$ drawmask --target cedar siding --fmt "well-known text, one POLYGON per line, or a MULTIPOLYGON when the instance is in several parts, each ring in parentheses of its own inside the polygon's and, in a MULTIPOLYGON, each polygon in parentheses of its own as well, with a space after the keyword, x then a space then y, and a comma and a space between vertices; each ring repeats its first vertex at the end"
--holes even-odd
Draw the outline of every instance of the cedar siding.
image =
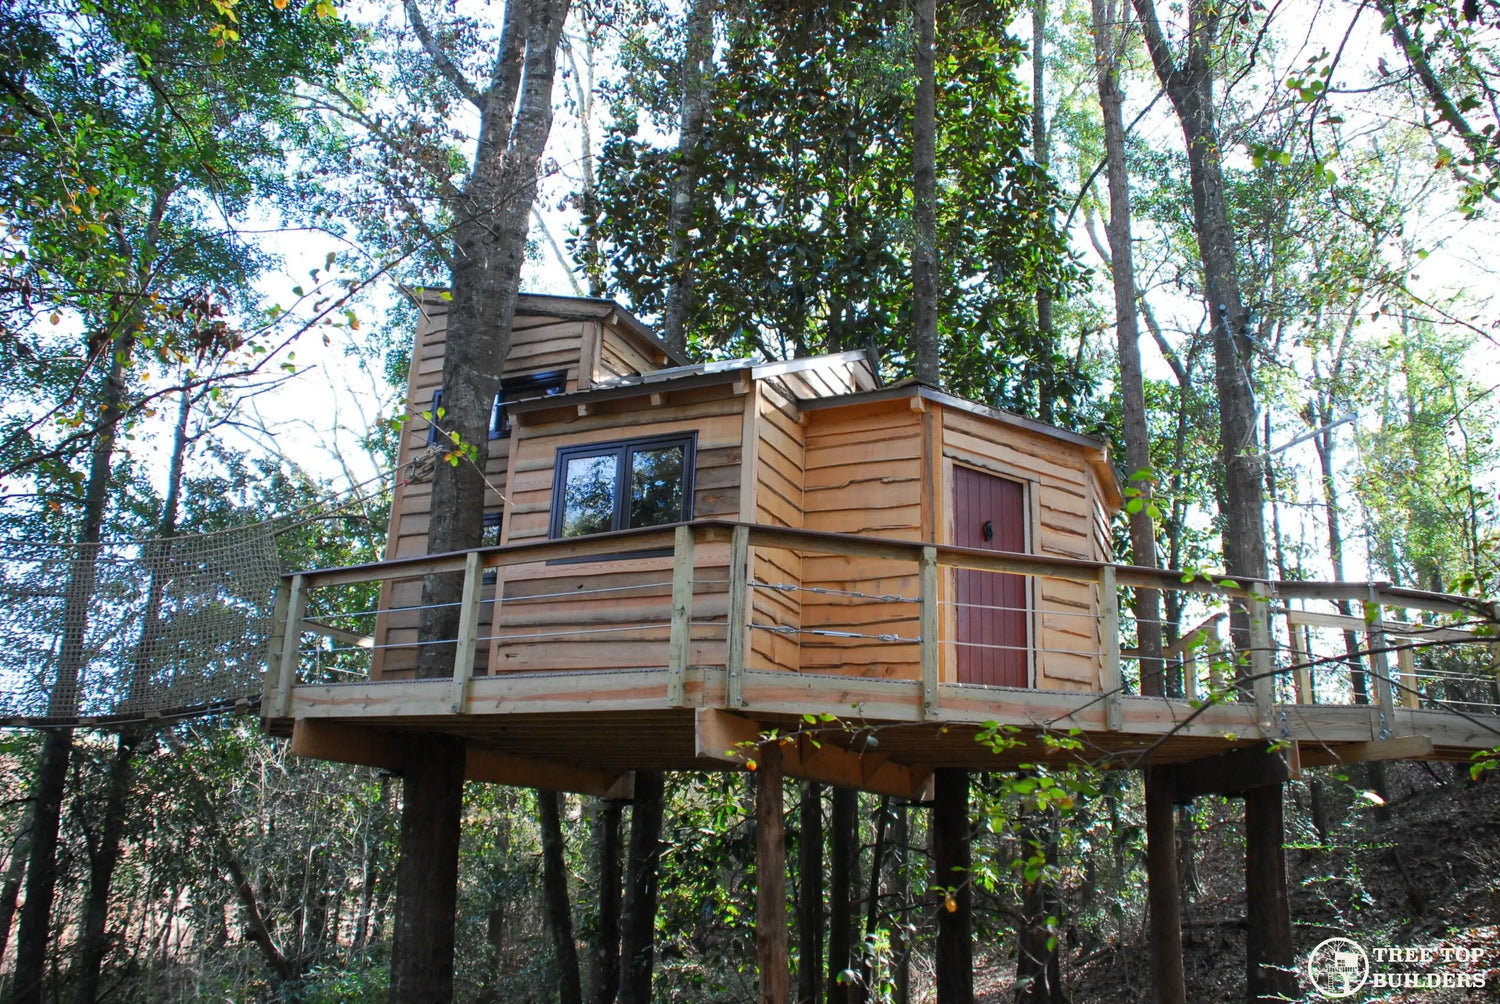
MULTIPOLYGON (((765 365, 747 362, 661 370, 671 359, 635 319, 600 301, 523 297, 505 376, 566 371, 564 393, 511 406, 509 434, 489 441, 487 513, 500 524, 488 543, 515 545, 545 541, 552 532, 559 451, 667 436, 694 437, 691 517, 937 544, 958 543, 951 511, 955 470, 970 469, 1020 484, 1026 551, 1047 557, 1107 559, 1110 517, 1121 503, 1103 444, 911 385, 879 389, 872 362, 862 352, 765 365)), ((509 565, 484 592, 475 674, 662 669, 666 664, 672 594, 673 556, 659 549, 611 558, 509 565)), ((916 681, 921 679, 918 577, 914 563, 758 546, 749 551, 747 670, 916 681)), ((1098 589, 1090 584, 1034 577, 1025 583, 1025 669, 1030 685, 1043 690, 1100 690, 1098 589)), ((696 549, 688 664, 724 667, 731 577, 728 544, 707 543, 696 549)), ((409 415, 399 454, 403 473, 428 447, 427 411, 441 379, 443 303, 424 299, 408 389, 409 415)), ((421 580, 388 582, 382 592, 372 677, 407 678, 414 663, 421 580)), ((390 557, 425 554, 431 488, 420 472, 397 485, 388 544, 390 557)), ((957 683, 956 569, 946 568, 938 578, 941 682, 957 683)))

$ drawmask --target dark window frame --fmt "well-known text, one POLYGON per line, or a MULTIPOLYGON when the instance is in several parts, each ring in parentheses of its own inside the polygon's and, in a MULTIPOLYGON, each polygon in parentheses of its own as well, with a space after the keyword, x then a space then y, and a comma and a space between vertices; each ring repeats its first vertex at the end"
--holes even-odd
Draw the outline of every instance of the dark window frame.
MULTIPOLYGON (((489 425, 489 439, 505 438, 510 433, 511 423, 505 406, 524 400, 554 396, 566 392, 567 369, 546 371, 503 378, 491 410, 489 425)), ((437 445, 437 413, 442 401, 442 388, 434 389, 429 411, 433 417, 428 429, 427 446, 437 445)))
POLYGON ((562 529, 566 514, 565 489, 567 467, 572 460, 612 455, 616 458, 614 496, 614 505, 609 532, 624 529, 630 502, 631 453, 681 446, 684 451, 683 462, 682 507, 679 519, 662 525, 689 521, 693 518, 697 430, 685 432, 614 440, 557 448, 555 462, 549 525, 549 539, 563 539, 562 529))

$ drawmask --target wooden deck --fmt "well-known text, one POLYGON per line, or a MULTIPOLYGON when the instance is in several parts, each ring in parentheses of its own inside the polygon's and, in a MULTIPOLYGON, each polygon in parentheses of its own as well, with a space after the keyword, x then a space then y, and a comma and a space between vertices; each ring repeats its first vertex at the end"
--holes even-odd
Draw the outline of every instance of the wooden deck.
MULTIPOLYGON (((1500 743, 1500 702, 1495 693, 1495 604, 1371 583, 1234 583, 1125 566, 713 521, 289 575, 280 600, 262 713, 271 732, 292 736, 294 752, 400 770, 404 732, 435 731, 459 735, 469 744, 471 778, 618 795, 633 769, 722 769, 742 766, 768 734, 785 735, 786 773, 906 796, 921 795, 932 768, 1005 769, 1022 763, 1080 761, 1114 769, 1199 760, 1242 749, 1278 748, 1292 777, 1304 766, 1374 759, 1464 759, 1500 743), (630 628, 639 665, 605 669, 554 661, 545 672, 521 668, 472 672, 486 636, 504 646, 504 597, 484 607, 478 585, 492 569, 502 584, 510 570, 664 551, 659 617, 630 628), (963 567, 1088 584, 1096 590, 1097 684, 1087 692, 960 685, 954 678, 956 640, 946 631, 947 578, 963 567), (835 672, 802 672, 757 660, 751 637, 757 629, 797 638, 784 624, 757 624, 752 589, 788 587, 737 576, 698 584, 694 556, 713 553, 714 573, 722 576, 726 546, 731 568, 754 569, 753 554, 776 551, 904 562, 918 584, 911 627, 865 633, 805 627, 806 641, 860 653, 835 672), (338 624, 340 592, 367 596, 388 580, 461 570, 469 583, 451 678, 370 681, 360 678, 358 659, 369 651, 370 637, 338 624), (1130 588, 1172 589, 1191 594, 1208 624, 1172 646, 1191 698, 1169 699, 1134 695, 1129 622, 1122 628, 1118 592, 1130 588), (1247 614, 1238 656, 1215 629, 1231 611, 1247 614), (1361 639, 1359 666, 1346 665, 1344 634, 1361 639), (1353 704, 1351 680, 1362 673, 1368 704, 1353 704), (1334 600, 1354 601, 1363 617, 1332 613, 1334 600), (867 653, 883 644, 900 656, 872 664, 867 653), (1314 634, 1334 631, 1335 655, 1327 655, 1314 634)), ((586 651, 589 626, 560 616, 553 630, 575 642, 567 652, 586 651)), ((579 596, 579 610, 598 610, 594 601, 579 596)))

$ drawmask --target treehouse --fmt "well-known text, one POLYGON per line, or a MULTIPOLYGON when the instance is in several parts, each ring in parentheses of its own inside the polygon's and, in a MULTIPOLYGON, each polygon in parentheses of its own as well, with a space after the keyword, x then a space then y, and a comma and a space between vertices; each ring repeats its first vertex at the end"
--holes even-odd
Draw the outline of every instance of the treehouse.
POLYGON ((860 351, 790 361, 684 364, 624 309, 605 301, 523 295, 490 430, 484 547, 458 554, 429 554, 430 466, 443 450, 438 394, 444 347, 444 299, 422 297, 386 560, 370 566, 296 573, 281 589, 261 714, 300 754, 400 769, 403 731, 439 731, 464 738, 470 777, 553 789, 623 793, 634 769, 708 769, 743 763, 774 732, 788 773, 903 796, 921 795, 935 766, 996 769, 1042 760, 1080 759, 1115 767, 1213 759, 1182 783, 1218 789, 1237 752, 1282 748, 1279 780, 1306 764, 1384 758, 1464 758, 1500 738, 1492 654, 1471 624, 1495 611, 1461 598, 1366 583, 1232 582, 1111 564, 1111 523, 1124 501, 1105 441, 960 399, 914 382, 882 387, 874 359, 860 351), (1136 588, 1174 592, 1176 615, 1163 656, 1142 659, 1122 595, 1136 588), (426 575, 463 574, 456 636, 435 641, 418 638, 426 575), (436 645, 445 675, 417 675, 420 646, 436 645), (1158 673, 1180 697, 1142 695, 1158 673), (1431 656, 1448 646, 1463 653, 1440 666, 1431 656))

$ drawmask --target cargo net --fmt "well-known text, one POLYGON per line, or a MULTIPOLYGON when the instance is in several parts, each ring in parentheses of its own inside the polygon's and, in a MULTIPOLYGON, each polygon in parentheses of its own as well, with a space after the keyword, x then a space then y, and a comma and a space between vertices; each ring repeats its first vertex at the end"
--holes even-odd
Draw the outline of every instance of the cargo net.
POLYGON ((74 545, 0 542, 0 725, 123 724, 162 717, 180 717, 245 706, 259 696, 274 593, 280 572, 273 528, 265 524, 220 533, 149 541, 74 545))

